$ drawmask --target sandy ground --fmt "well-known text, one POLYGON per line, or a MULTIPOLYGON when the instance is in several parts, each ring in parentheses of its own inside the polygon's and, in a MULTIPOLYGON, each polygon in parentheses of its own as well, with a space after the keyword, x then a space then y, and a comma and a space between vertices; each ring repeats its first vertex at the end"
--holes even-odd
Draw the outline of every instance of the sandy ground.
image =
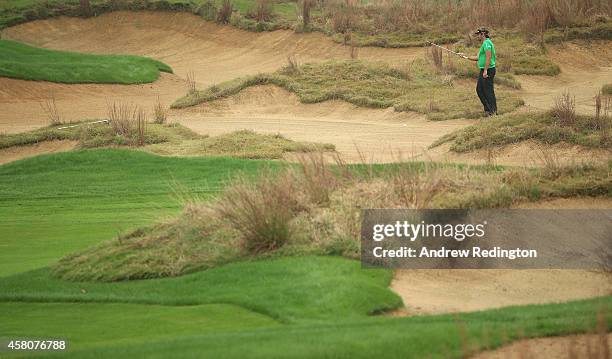
MULTIPOLYGON (((246 32, 230 26, 222 26, 205 21, 194 15, 184 13, 148 12, 115 12, 88 19, 62 17, 31 22, 6 29, 2 34, 3 38, 21 41, 45 48, 103 54, 132 54, 152 57, 170 65, 175 71, 174 75, 164 75, 156 83, 141 85, 67 85, 0 78, 0 131, 10 133, 47 125, 46 116, 39 103, 54 95, 60 111, 67 120, 105 117, 107 103, 116 101, 131 102, 150 110, 158 96, 166 106, 187 92, 184 80, 189 72, 193 72, 200 88, 238 77, 263 72, 274 71, 287 64, 287 56, 294 55, 300 63, 336 58, 350 58, 350 48, 334 42, 320 33, 297 34, 292 31, 280 31, 260 33, 246 32)), ((394 63, 408 62, 425 52, 423 48, 396 49, 364 48, 359 51, 359 57, 366 59, 379 59, 394 63)))
POLYGON ((398 270, 391 285, 392 289, 402 297, 406 308, 392 315, 413 315, 471 311, 475 311, 515 305, 537 304, 568 301, 612 294, 612 274, 608 273, 574 270, 398 270))
POLYGON ((602 337, 598 335, 590 334, 592 335, 576 335, 560 337, 541 338, 522 340, 494 351, 483 352, 471 358, 474 359, 536 359, 540 358, 553 359, 571 359, 578 358, 601 359, 609 358, 609 355, 612 351, 612 333, 602 337), (605 356, 607 346, 608 357, 605 356))
MULTIPOLYGON (((406 307, 390 315, 402 315, 429 314, 481 310, 516 305, 538 304, 582 299, 612 294, 612 273, 580 270, 504 270, 397 270, 390 288, 402 297, 406 307)), ((534 203, 519 204, 516 208, 545 208, 586 209, 591 208, 608 209, 612 208, 612 198, 573 198, 534 203)))
POLYGON ((43 154, 70 151, 77 147, 78 141, 60 140, 62 141, 49 141, 43 142, 33 145, 12 147, 10 148, 0 149, 0 165, 6 163, 29 157, 43 154))
MULTIPOLYGON (((68 121, 106 117, 106 104, 118 101, 134 103, 150 110, 158 97, 167 106, 186 92, 185 76, 192 71, 200 87, 246 75, 275 70, 286 64, 288 55, 295 55, 299 62, 318 61, 333 58, 349 58, 350 48, 334 42, 320 33, 299 34, 289 31, 253 33, 204 21, 192 14, 155 12, 116 12, 89 19, 63 17, 26 23, 4 30, 3 37, 53 49, 67 50, 106 54, 121 53, 149 56, 164 61, 175 70, 175 74, 164 74, 155 83, 142 85, 70 85, 14 80, 0 77, 0 132, 11 133, 24 131, 46 125, 47 117, 40 104, 46 99, 55 97, 61 115, 68 121)), ((314 105, 302 105, 288 92, 266 88, 246 92, 232 99, 183 111, 173 111, 171 117, 201 133, 214 135, 245 128, 268 133, 280 133, 292 139, 333 143, 349 161, 363 160, 381 162, 419 155, 423 158, 478 163, 487 162, 488 154, 453 155, 439 149, 423 155, 425 148, 441 135, 471 123, 467 121, 428 122, 419 114, 397 114, 390 110, 362 109, 337 101, 314 105)), ((562 91, 568 89, 575 95, 579 111, 593 113, 593 97, 599 88, 612 78, 612 54, 608 43, 591 42, 590 49, 569 45, 551 48, 548 53, 562 68, 562 74, 554 78, 520 76, 525 100, 530 107, 547 109, 562 91)), ((360 48, 359 58, 385 61, 401 66, 424 54, 424 48, 393 49, 360 48)), ((532 152, 525 144, 499 150, 496 161, 501 164, 520 164, 532 161, 532 152)), ((563 150, 566 157, 598 158, 610 154, 594 154, 574 148, 563 150)))
POLYGON ((231 131, 243 129, 250 129, 260 133, 280 133, 294 140, 328 143, 334 144, 345 160, 351 162, 371 162, 392 161, 417 155, 440 136, 469 124, 468 120, 429 121, 422 115, 414 113, 400 113, 388 108, 384 110, 363 108, 341 101, 328 101, 316 104, 302 104, 295 95, 283 89, 273 86, 261 86, 247 89, 235 96, 182 110, 174 110, 170 112, 170 118, 202 134, 218 135, 231 131))

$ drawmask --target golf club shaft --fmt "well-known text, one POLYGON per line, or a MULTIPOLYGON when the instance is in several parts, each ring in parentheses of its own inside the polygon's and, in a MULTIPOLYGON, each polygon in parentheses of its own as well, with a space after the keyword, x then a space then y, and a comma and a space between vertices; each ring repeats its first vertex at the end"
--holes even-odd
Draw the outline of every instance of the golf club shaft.
POLYGON ((468 57, 441 46, 429 41, 426 42, 432 45, 442 49, 448 52, 456 55, 461 57, 465 59, 468 59, 468 57))

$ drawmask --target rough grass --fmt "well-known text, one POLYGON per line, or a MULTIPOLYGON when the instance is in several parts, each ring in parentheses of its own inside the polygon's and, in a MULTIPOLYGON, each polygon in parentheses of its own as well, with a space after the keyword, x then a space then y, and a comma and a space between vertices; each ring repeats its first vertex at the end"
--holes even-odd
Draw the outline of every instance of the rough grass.
POLYGON ((457 152, 466 152, 491 146, 502 146, 529 140, 535 140, 545 144, 554 144, 563 142, 591 148, 597 148, 612 149, 612 136, 610 132, 612 127, 612 118, 603 116, 598 119, 592 116, 583 116, 577 115, 575 122, 567 125, 560 125, 551 112, 523 112, 488 119, 473 125, 444 136, 435 142, 431 147, 435 147, 445 143, 450 143, 450 150, 457 152))
POLYGON ((0 40, 0 76, 29 80, 65 83, 109 83, 128 84, 147 83, 152 82, 159 78, 160 72, 173 72, 170 67, 158 61, 149 58, 129 55, 96 55, 43 49, 34 47, 18 42, 6 40, 0 40))
POLYGON ((601 90, 603 94, 608 95, 612 95, 612 82, 611 84, 607 84, 603 86, 602 85, 602 90, 601 90))
POLYGON ((287 153, 302 153, 318 151, 335 151, 335 146, 331 144, 321 144, 306 142, 302 142, 290 140, 279 134, 258 134, 249 130, 242 130, 213 137, 201 136, 195 139, 181 139, 173 140, 163 143, 147 146, 146 150, 153 153, 164 155, 195 156, 224 156, 253 159, 280 159, 287 153))
POLYGON ((247 258, 290 255, 337 255, 353 258, 359 258, 359 214, 361 208, 505 208, 517 202, 559 197, 608 195, 611 191, 608 166, 594 166, 558 167, 553 174, 548 169, 524 170, 443 166, 434 164, 410 163, 371 167, 367 173, 363 167, 330 166, 321 161, 302 161, 302 167, 288 169, 282 173, 265 173, 254 183, 240 181, 232 186, 214 203, 190 203, 179 217, 131 233, 63 258, 53 268, 54 275, 67 280, 88 281, 110 281, 175 276, 247 258), (322 197, 320 188, 325 188, 326 195, 322 197))
MULTIPOLYGON (((143 150, 157 154, 169 156, 226 156, 239 158, 260 159, 280 159, 287 153, 302 153, 318 151, 335 151, 335 146, 331 144, 322 144, 294 141, 287 139, 281 135, 258 134, 252 131, 244 130, 212 137, 200 135, 179 124, 164 124, 150 123, 146 127, 143 150)), ((18 146, 26 146, 46 141, 61 140, 74 140, 79 141, 78 147, 83 149, 113 146, 134 146, 138 144, 138 136, 128 136, 117 133, 109 124, 90 124, 83 122, 77 127, 62 129, 57 128, 66 125, 56 125, 17 134, 0 134, 0 149, 18 146)), ((73 123, 69 125, 79 125, 79 123, 73 123)))
MULTIPOLYGON (((346 101, 359 106, 382 108, 394 107, 398 111, 415 111, 426 114, 429 118, 439 120, 463 117, 474 118, 482 116, 481 105, 474 93, 473 85, 462 81, 453 81, 448 75, 437 73, 430 64, 423 60, 417 61, 400 69, 380 63, 366 62, 358 60, 330 61, 303 65, 296 69, 285 68, 270 74, 263 74, 237 79, 213 86, 205 90, 189 94, 175 102, 172 107, 183 108, 233 95, 250 86, 269 84, 277 85, 295 93, 303 103, 313 103, 337 99, 346 101)), ((498 87, 500 113, 509 112, 522 105, 522 101, 512 90, 498 87)))

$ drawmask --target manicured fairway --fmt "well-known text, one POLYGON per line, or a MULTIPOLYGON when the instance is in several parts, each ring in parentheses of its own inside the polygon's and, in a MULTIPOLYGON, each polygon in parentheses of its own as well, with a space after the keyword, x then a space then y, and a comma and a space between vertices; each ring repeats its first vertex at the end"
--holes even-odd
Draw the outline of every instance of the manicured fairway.
POLYGON ((127 55, 97 55, 60 51, 56 51, 33 47, 22 43, 8 40, 0 40, 0 76, 27 80, 46 81, 64 83, 109 83, 128 84, 147 83, 152 82, 159 78, 160 71, 167 72, 173 72, 170 67, 160 62, 149 58, 127 55))
POLYGON ((182 158, 160 157, 136 151, 122 150, 90 150, 35 157, 0 166, 0 271, 1 276, 49 265, 62 256, 104 240, 110 240, 120 233, 176 213, 182 208, 182 200, 190 197, 207 198, 217 193, 232 176, 238 173, 255 173, 257 169, 275 163, 221 158, 182 158))
POLYGON ((79 349, 94 346, 141 343, 145 341, 188 335, 199 335, 241 328, 245 330, 257 327, 271 327, 280 325, 269 317, 233 305, 217 304, 190 306, 168 306, 154 305, 79 303, 0 303, 0 337, 31 339, 52 338, 69 340, 69 346, 79 349))

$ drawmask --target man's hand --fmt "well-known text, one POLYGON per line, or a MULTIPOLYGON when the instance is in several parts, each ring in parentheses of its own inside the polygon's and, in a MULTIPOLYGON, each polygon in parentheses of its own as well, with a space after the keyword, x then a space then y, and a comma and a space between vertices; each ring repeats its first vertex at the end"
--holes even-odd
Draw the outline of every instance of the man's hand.
POLYGON ((482 73, 483 78, 487 78, 488 77, 487 70, 488 69, 484 69, 483 71, 483 75, 482 73))

